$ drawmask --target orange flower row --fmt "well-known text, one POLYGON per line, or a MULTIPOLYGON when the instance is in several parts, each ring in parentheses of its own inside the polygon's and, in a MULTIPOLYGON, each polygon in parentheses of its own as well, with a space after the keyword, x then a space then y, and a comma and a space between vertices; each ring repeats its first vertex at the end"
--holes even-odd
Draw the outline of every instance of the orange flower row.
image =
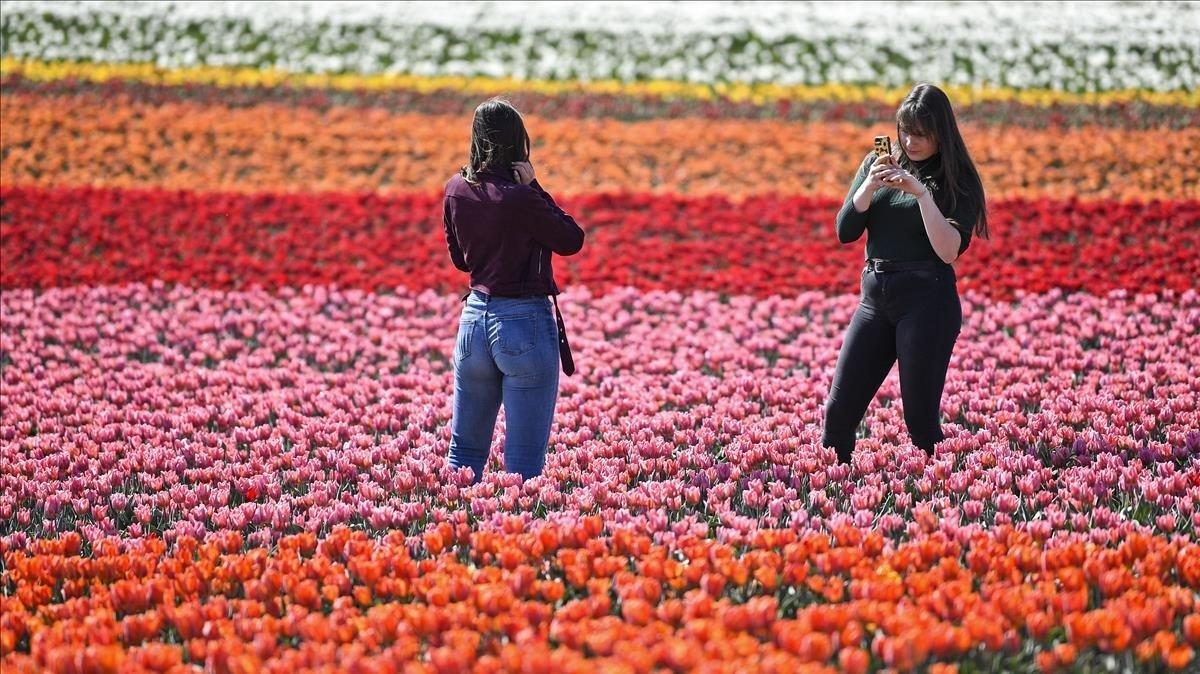
POLYGON ((574 528, 549 524, 528 532, 518 521, 501 534, 442 524, 422 537, 415 554, 400 533, 377 540, 341 527, 321 541, 308 534, 284 538, 276 551, 244 549, 240 534, 226 532, 203 544, 185 538, 172 549, 153 539, 124 550, 101 543, 85 558, 75 533, 6 554, 2 582, 16 591, 0 598, 0 662, 6 671, 181 671, 195 663, 218 672, 295 672, 336 666, 349 671, 415 672, 732 671, 864 671, 881 665, 897 671, 955 671, 952 662, 987 661, 995 654, 1048 671, 1116 653, 1180 670, 1192 665, 1200 642, 1199 546, 1134 534, 1113 550, 1078 543, 1045 549, 1007 526, 979 536, 965 546, 937 534, 899 544, 849 528, 822 535, 763 530, 745 550, 707 539, 687 539, 670 551, 638 533, 619 531, 607 539, 597 538, 598 518, 585 518, 574 528))
MULTIPOLYGON (((0 178, 5 184, 72 185, 238 191, 437 191, 465 158, 469 132, 469 117, 393 114, 387 110, 333 107, 323 111, 268 103, 236 108, 197 103, 147 104, 116 94, 110 100, 14 93, 0 99, 6 129, 0 144, 0 178)), ((560 192, 644 191, 741 196, 766 193, 844 196, 849 180, 877 134, 896 133, 885 121, 869 127, 837 122, 792 123, 771 121, 682 119, 630 122, 596 119, 549 120, 530 116, 526 122, 535 141, 533 160, 551 184, 560 192)), ((992 197, 1075 196, 1104 199, 1183 199, 1200 197, 1200 129, 1123 131, 1100 126, 1049 130, 963 124, 963 132, 992 197)))

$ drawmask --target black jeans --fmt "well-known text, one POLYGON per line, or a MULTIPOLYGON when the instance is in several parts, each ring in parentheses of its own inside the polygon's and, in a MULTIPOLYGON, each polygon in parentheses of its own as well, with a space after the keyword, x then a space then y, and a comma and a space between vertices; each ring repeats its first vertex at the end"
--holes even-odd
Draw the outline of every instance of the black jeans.
POLYGON ((856 431, 871 401, 894 363, 898 360, 905 423, 913 444, 932 454, 935 443, 943 440, 940 421, 940 402, 953 347, 961 328, 962 314, 953 267, 941 264, 935 269, 908 271, 876 271, 864 268, 861 284, 861 300, 848 329, 840 352, 825 412, 823 446, 835 448, 840 461, 848 463, 854 447, 856 431))

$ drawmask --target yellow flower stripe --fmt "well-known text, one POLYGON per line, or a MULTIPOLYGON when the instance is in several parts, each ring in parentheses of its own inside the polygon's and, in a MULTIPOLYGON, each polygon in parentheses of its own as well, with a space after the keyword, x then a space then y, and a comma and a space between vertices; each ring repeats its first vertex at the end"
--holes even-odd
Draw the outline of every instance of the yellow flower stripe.
MULTIPOLYGON (((810 85, 789 85, 738 83, 697 84, 664 80, 629 82, 606 80, 586 82, 452 76, 418 76, 402 74, 311 74, 241 67, 160 68, 146 63, 107 64, 75 62, 49 62, 0 58, 0 76, 20 75, 35 81, 52 81, 71 78, 92 82, 127 80, 160 85, 200 84, 221 87, 284 86, 346 90, 408 90, 424 93, 447 89, 481 95, 498 93, 589 94, 705 100, 724 99, 762 104, 783 100, 803 102, 827 101, 849 103, 871 102, 893 104, 902 99, 908 89, 840 84, 810 85)), ((1200 91, 1159 92, 1133 89, 1087 93, 946 85, 944 89, 958 105, 1000 102, 1013 102, 1030 106, 1071 105, 1101 105, 1139 101, 1154 105, 1200 107, 1200 91)))

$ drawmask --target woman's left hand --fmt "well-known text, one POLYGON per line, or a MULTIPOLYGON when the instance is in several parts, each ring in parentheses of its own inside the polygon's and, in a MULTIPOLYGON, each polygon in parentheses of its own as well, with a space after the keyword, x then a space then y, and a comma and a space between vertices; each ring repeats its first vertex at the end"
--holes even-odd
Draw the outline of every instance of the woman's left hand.
POLYGON ((921 196, 928 188, 909 172, 899 166, 893 166, 881 172, 880 178, 885 186, 894 188, 915 196, 921 196))

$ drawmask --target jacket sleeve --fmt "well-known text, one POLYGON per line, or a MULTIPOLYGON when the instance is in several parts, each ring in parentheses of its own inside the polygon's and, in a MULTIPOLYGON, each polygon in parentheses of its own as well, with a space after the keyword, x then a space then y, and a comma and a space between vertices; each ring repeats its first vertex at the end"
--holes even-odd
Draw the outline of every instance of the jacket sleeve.
POLYGON ((445 235, 450 257, 452 262, 457 269, 469 273, 471 270, 467 264, 464 255, 458 242, 456 233, 452 222, 451 205, 451 201, 450 197, 445 197, 443 201, 443 222, 445 235))
POLYGON ((549 194, 535 180, 526 187, 519 187, 516 191, 521 220, 527 227, 532 238, 559 255, 567 256, 577 254, 582 248, 585 236, 583 230, 572 217, 560 208, 549 194))
POLYGON ((844 244, 848 244, 857 240, 861 237, 867 226, 867 211, 859 213, 856 209, 854 203, 854 195, 867 177, 870 168, 874 161, 874 153, 869 153, 862 163, 852 182, 844 202, 836 217, 836 230, 839 241, 844 244))

